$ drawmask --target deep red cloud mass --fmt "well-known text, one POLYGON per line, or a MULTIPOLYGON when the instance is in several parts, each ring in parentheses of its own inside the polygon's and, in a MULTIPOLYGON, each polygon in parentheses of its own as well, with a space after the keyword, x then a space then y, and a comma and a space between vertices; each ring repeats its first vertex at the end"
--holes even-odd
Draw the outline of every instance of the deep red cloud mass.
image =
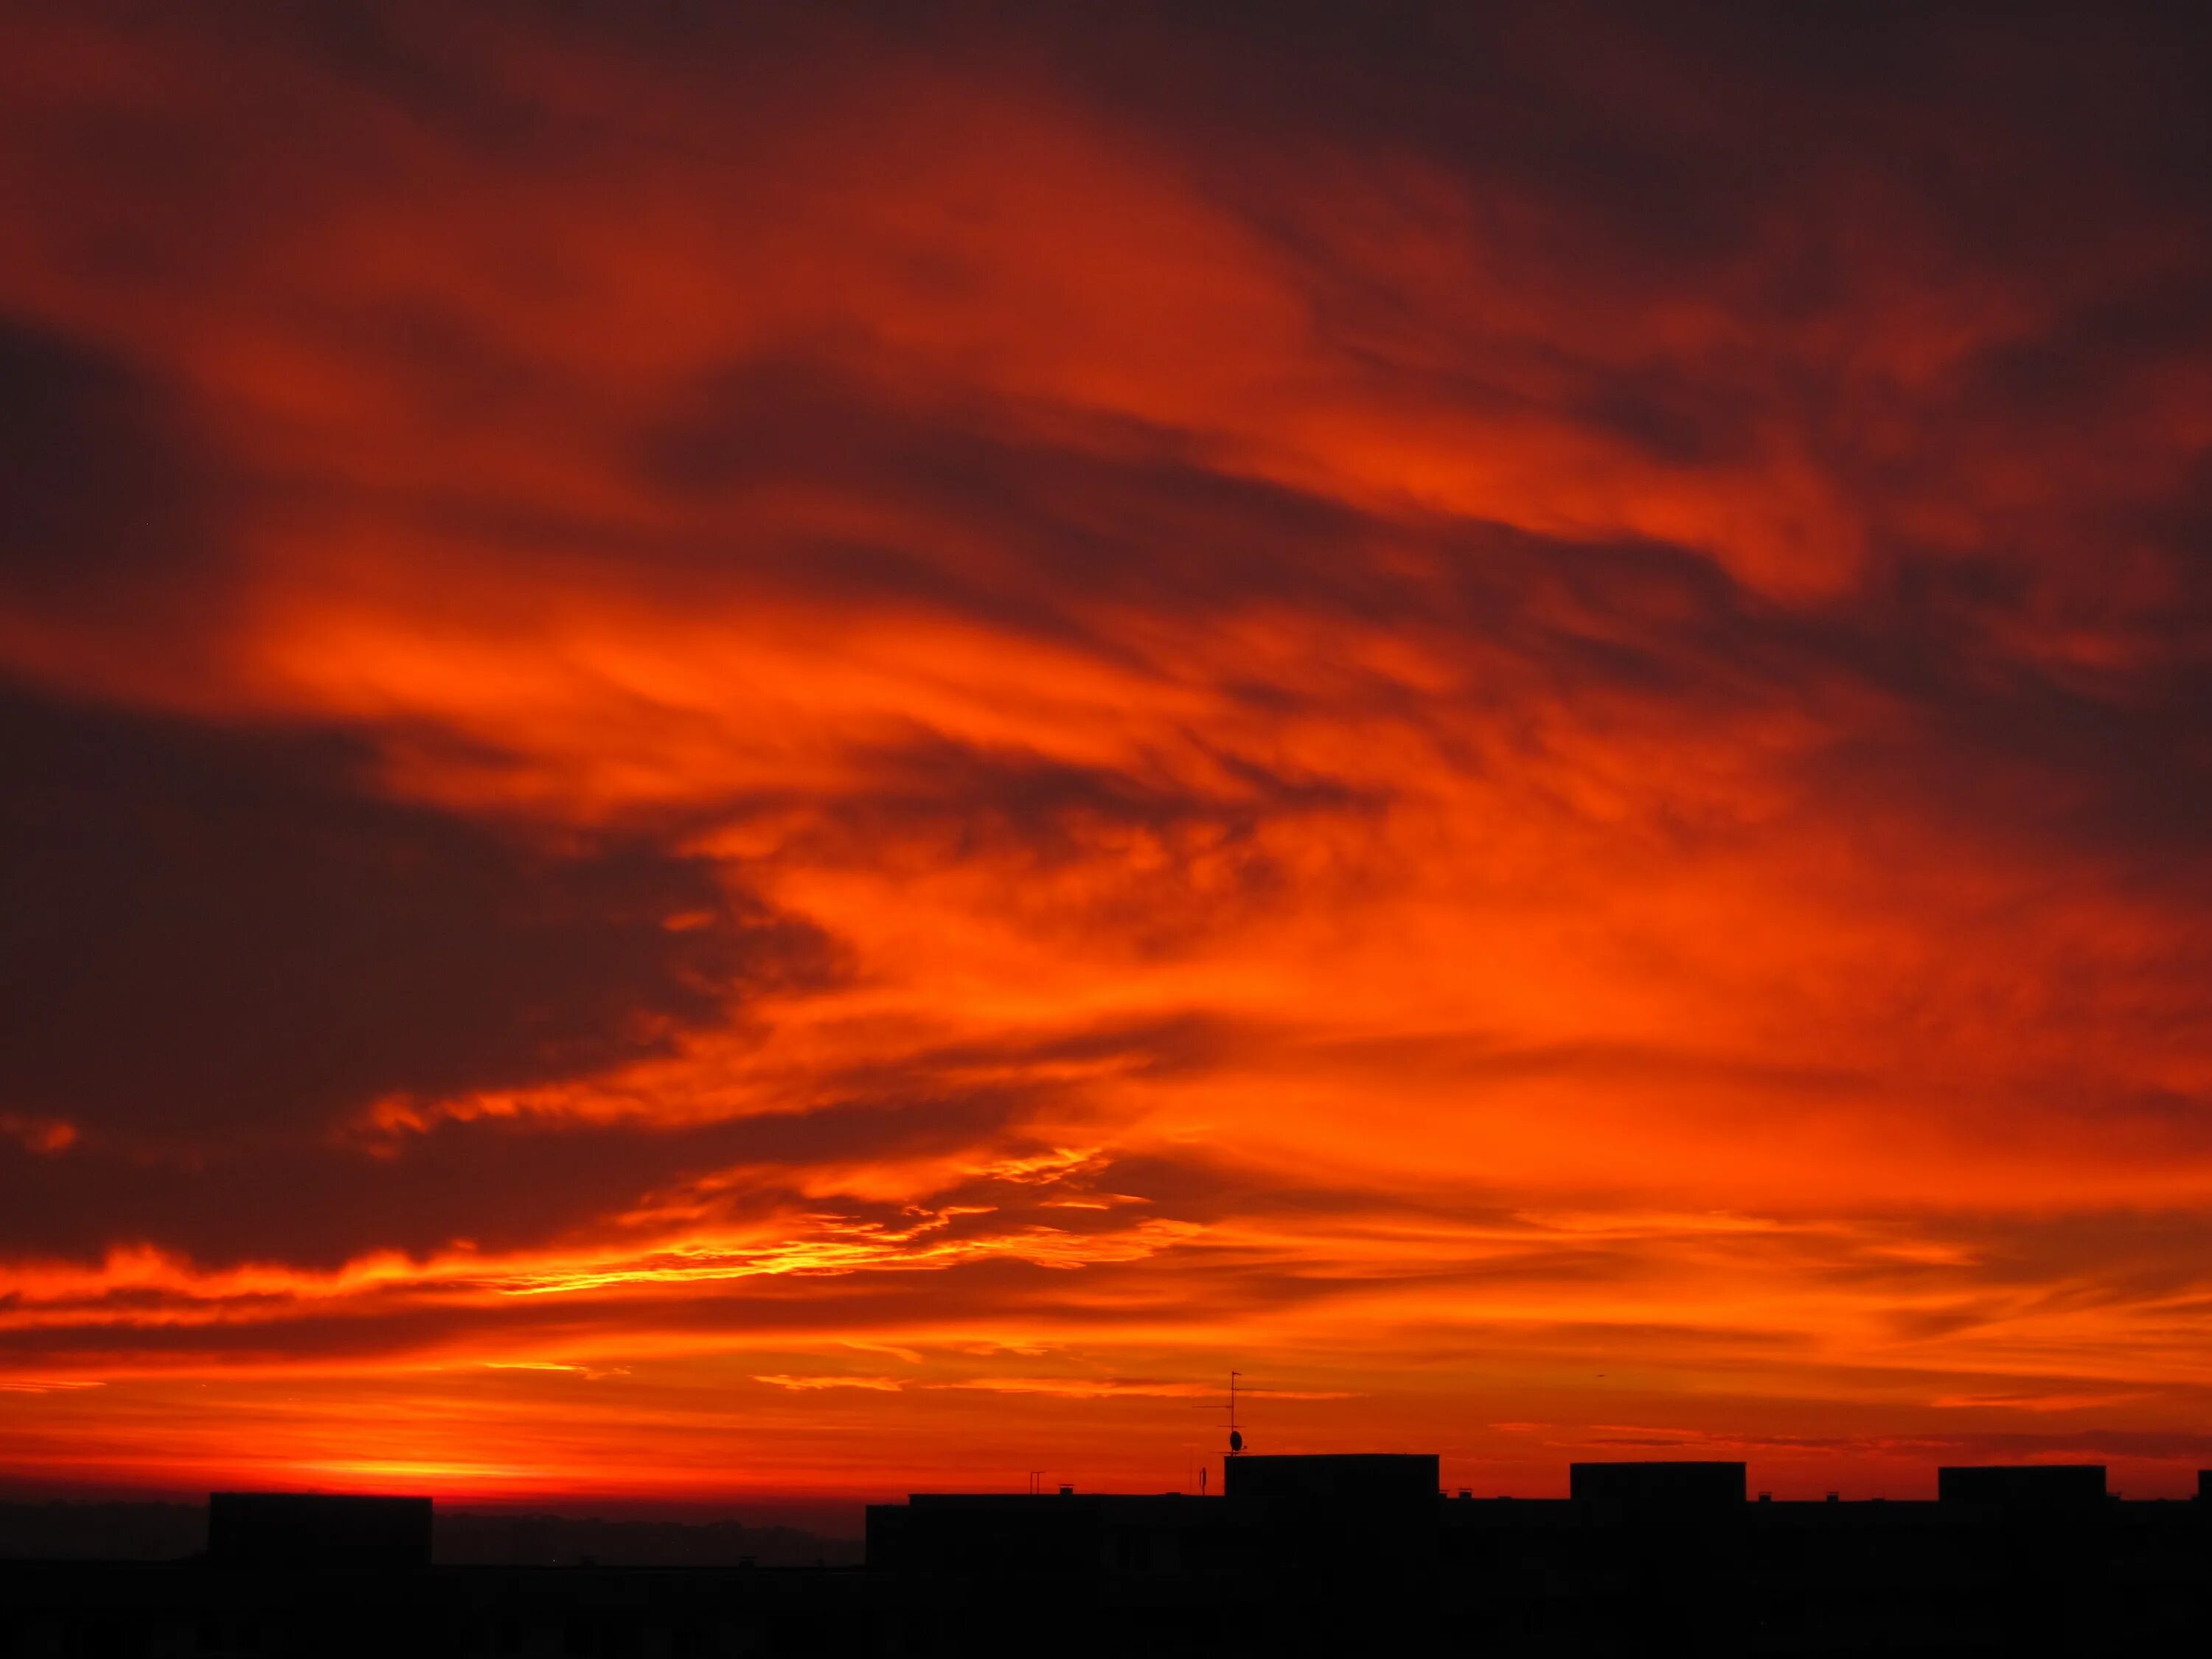
POLYGON ((1693 1448, 1748 1459, 1761 1487, 1916 1492, 1942 1457, 2096 1453, 2132 1494, 2179 1490, 2212 1442, 2212 40, 2167 9, 1686 7, 865 9, 379 5, 12 8, 0 70, 0 1467, 45 1484, 393 1483, 453 1493, 880 1494, 936 1482, 1182 1486, 1215 1443, 1218 1379, 1247 1373, 1255 1444, 1441 1449, 1452 1485, 1541 1492, 1592 1449, 1693 1448))

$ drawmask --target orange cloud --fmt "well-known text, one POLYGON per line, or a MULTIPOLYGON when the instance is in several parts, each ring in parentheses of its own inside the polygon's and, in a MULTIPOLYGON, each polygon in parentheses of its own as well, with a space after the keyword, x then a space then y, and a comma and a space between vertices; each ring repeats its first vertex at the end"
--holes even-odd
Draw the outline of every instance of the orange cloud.
POLYGON ((2133 1492, 2172 1489, 2207 1452, 2212 868, 2204 848, 2212 247, 2176 43, 2087 16, 2027 42, 1971 18, 1864 19, 1863 54, 1801 20, 1756 30, 1530 7, 1393 33, 1286 16, 1262 39, 1165 9, 1025 19, 1018 37, 802 15, 659 19, 586 5, 556 21, 395 3, 348 30, 272 17, 247 36, 190 15, 12 18, 0 62, 0 1459, 61 1481, 348 1480, 470 1492, 876 1493, 994 1471, 1161 1487, 1214 1446, 1226 1371, 1253 1378, 1255 1444, 1440 1449, 1452 1484, 1544 1491, 1572 1452, 1615 1443, 1739 1448, 1779 1488, 1910 1484, 1952 1452, 2095 1450, 2133 1492))

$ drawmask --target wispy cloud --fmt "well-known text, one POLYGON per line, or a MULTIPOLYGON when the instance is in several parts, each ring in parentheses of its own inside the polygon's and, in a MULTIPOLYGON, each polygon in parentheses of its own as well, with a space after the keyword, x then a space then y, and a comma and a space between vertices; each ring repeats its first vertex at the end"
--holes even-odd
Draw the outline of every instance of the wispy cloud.
POLYGON ((754 1381, 794 1392, 808 1392, 831 1389, 848 1389, 880 1392, 898 1392, 903 1384, 897 1379, 885 1376, 794 1376, 780 1374, 756 1375, 754 1381))
POLYGON ((1114 1403, 1103 1474, 1157 1486, 1216 1435, 1215 1376, 1244 1370, 1270 1445, 1419 1444, 1526 1487, 1574 1446, 1736 1444, 1810 1489, 1960 1446, 2089 1446, 2179 1480, 2212 1376, 2212 769, 2205 428, 2212 325, 2193 23, 1906 10, 1859 21, 1850 52, 1813 18, 1656 27, 1633 9, 1514 7, 1376 30, 1146 6, 1033 10, 1004 31, 574 7, 524 23, 401 3, 356 31, 285 15, 242 38, 184 7, 124 19, 52 7, 0 23, 0 187, 13 205, 0 293, 0 764, 1 1460, 76 1478, 279 1476, 832 1490, 1078 1456, 1114 1403))

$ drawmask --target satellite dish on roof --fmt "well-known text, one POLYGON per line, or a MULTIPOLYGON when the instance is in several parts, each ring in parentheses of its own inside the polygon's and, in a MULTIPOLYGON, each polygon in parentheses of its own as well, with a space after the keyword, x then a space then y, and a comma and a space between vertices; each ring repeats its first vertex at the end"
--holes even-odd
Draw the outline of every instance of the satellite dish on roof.
POLYGON ((1236 1401, 1237 1382, 1242 1373, 1233 1370, 1230 1373, 1229 1408, 1229 1450, 1231 1456, 1241 1454, 1244 1447, 1243 1438, 1236 1424, 1236 1401))
POLYGON ((1229 1438, 1229 1446, 1231 1453, 1240 1453, 1243 1448, 1243 1440, 1240 1431, 1231 1429, 1229 1438))

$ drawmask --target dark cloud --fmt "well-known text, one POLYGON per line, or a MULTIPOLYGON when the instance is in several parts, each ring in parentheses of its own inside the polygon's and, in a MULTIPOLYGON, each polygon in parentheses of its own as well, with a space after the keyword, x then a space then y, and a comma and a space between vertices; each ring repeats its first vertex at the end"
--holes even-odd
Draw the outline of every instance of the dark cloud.
POLYGON ((1743 9, 1686 0, 1684 3, 1369 7, 1326 3, 1075 9, 1036 26, 1058 49, 1055 68, 1112 109, 1145 111, 1167 130, 1197 138, 1212 167, 1247 166, 1257 142, 1426 159, 1482 195, 1537 205, 1547 240, 1511 252, 1550 257, 1569 280, 1691 281, 1733 261, 1792 216, 1810 246, 1858 234, 1853 193, 1884 174, 1936 207, 1957 241, 2004 259, 2055 253, 2076 233, 2131 222, 2147 204, 2202 198, 2208 27, 2202 15, 2166 5, 1991 9, 1965 5, 1743 9), (1577 269, 1573 255, 1603 252, 1609 266, 1577 269), (1808 199, 1847 210, 1823 222, 1808 199))
POLYGON ((39 604, 89 601, 109 605, 157 585, 166 602, 181 597, 165 577, 215 559, 216 493, 205 458, 173 396, 123 360, 88 343, 36 325, 0 316, 0 595, 39 604))
MULTIPOLYGON (((1231 755, 1182 757, 1188 776, 1164 763, 1152 769, 1083 764, 1012 747, 995 750, 926 733, 904 744, 880 746, 858 754, 864 781, 793 848, 825 862, 889 856, 928 862, 980 859, 1004 867, 1050 869, 1095 860, 1105 844, 1139 833, 1155 838, 1182 864, 1194 850, 1239 860, 1247 883, 1271 889, 1279 878, 1257 841, 1265 826, 1297 818, 1364 817, 1381 811, 1383 800, 1330 778, 1285 775, 1231 755)), ((748 802, 744 810, 759 811, 775 803, 748 802)))
POLYGON ((18 1113, 61 1116, 91 1132, 192 1145, 244 1132, 316 1131, 389 1095, 428 1099, 576 1077, 665 1050, 684 1031, 720 1024, 748 996, 829 975, 836 953, 817 931, 725 885, 712 866, 641 842, 585 837, 550 843, 379 795, 362 742, 337 732, 290 729, 233 731, 63 703, 13 690, 0 693, 0 754, 9 783, 0 815, 0 1101, 18 1113))
POLYGON ((1285 603, 1352 600, 1372 579, 1352 553, 1364 521, 1335 502, 1209 465, 1175 432, 1131 420, 1001 397, 953 396, 850 368, 845 343, 819 342, 814 353, 748 361, 702 377, 636 436, 635 466, 641 478, 681 504, 706 533, 675 552, 697 565, 786 574, 824 597, 921 604, 1121 654, 1097 612, 1121 604, 1205 611, 1246 601, 1261 589, 1285 603), (759 511, 796 491, 865 507, 885 527, 880 535, 762 537, 759 511), (711 529, 720 515, 737 514, 742 534, 720 538, 711 529))
POLYGON ((1931 1435, 1907 1443, 1918 1450, 1958 1450, 1980 1461, 1996 1462, 2109 1457, 2203 1463, 2212 1455, 2212 1434, 2180 1430, 2108 1430, 2087 1428, 2041 1432, 1964 1432, 1951 1436, 1931 1435))
MULTIPOLYGON (((878 542, 701 533, 665 556, 692 572, 720 566, 825 599, 923 606, 1173 675, 1174 662, 1133 659, 1115 619, 1123 608, 1176 621, 1237 615, 1258 601, 1289 612, 1404 631, 1459 647, 1481 710, 1431 686, 1416 698, 1350 664, 1304 664, 1298 681, 1243 689, 1254 705, 1369 709, 1449 733, 1468 730, 1471 711, 1508 731, 1530 698, 1565 698, 1586 728, 1746 719, 1793 703, 1814 716, 1835 692, 1893 699, 1899 718, 1878 728, 1841 725, 1804 760, 1808 797, 1942 819, 2091 855, 2157 859, 2162 874, 2200 844, 2211 775, 2194 728, 2205 675, 2193 641, 2153 670, 2085 674, 2018 651, 2048 606, 2033 570, 1992 556, 1893 548, 1864 585, 1818 607, 1777 602, 1744 586, 1702 548, 1656 540, 1577 539, 1463 520, 1376 516, 1218 469, 1161 434, 987 402, 922 404, 831 364, 782 359, 713 376, 641 440, 642 473, 712 523, 714 515, 798 487, 880 510, 895 526, 878 542)), ((1260 821, 1387 805, 1334 781, 1253 775, 1248 788, 1210 799, 1188 780, 1113 772, 926 737, 865 757, 879 793, 841 803, 839 833, 878 846, 920 832, 939 855, 959 852, 931 828, 957 802, 965 849, 1086 845, 1080 826, 1260 821)), ((1744 398, 1674 370, 1607 375, 1590 366, 1586 420, 1685 466, 1747 452, 1744 398)), ((2039 374, 2114 375, 2114 353, 2072 320, 2011 354, 2039 374)), ((2107 315, 2098 324, 2147 351, 2202 310, 2166 297, 2148 315, 2107 315)), ((2191 497, 2155 519, 2178 545, 2203 514, 2191 497)), ((2008 420, 2034 422, 2034 398, 2000 399, 2008 420)), ((2177 599, 2195 614, 2203 586, 2184 573, 2177 599)))
POLYGON ((1961 1258, 1950 1265, 1927 1264, 1915 1275, 1924 1284, 1951 1284, 1998 1299, 2013 1313, 2132 1304, 2148 1310, 2176 1310, 2183 1295, 2212 1289, 2212 1217, 2197 1211, 2082 1209, 2051 1216, 1961 1215, 1916 1218, 1909 1225, 1919 1237, 1941 1238, 1961 1249, 1961 1258))
POLYGON ((258 1261, 325 1269, 382 1249, 423 1257, 463 1242, 492 1253, 610 1233, 606 1221, 654 1192, 687 1198, 686 1183, 714 1175, 715 1193, 700 1206, 722 1221, 744 1220, 791 1196, 792 1172, 818 1162, 955 1153, 1004 1133, 1025 1105, 1018 1091, 919 1094, 896 1104, 853 1103, 682 1127, 499 1119, 445 1121, 380 1146, 234 1141, 169 1158, 93 1143, 46 1155, 0 1141, 0 1250, 20 1256, 96 1261, 111 1245, 154 1244, 207 1267, 258 1261))

